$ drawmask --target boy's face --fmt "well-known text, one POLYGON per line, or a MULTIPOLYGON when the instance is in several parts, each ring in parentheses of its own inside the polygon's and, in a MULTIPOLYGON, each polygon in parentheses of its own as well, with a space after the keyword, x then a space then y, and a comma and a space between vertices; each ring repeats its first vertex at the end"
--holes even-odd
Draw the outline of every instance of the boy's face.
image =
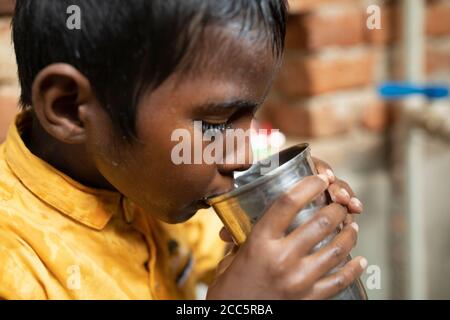
MULTIPOLYGON (((194 128, 194 120, 217 124, 229 122, 233 129, 250 129, 254 108, 237 108, 244 102, 252 102, 258 106, 265 98, 275 75, 278 62, 274 57, 270 48, 259 48, 245 39, 232 38, 228 35, 226 52, 216 56, 215 52, 207 53, 216 58, 211 58, 208 65, 194 71, 195 75, 185 76, 174 74, 154 91, 142 98, 137 108, 136 132, 140 142, 128 143, 121 135, 116 133, 108 116, 102 108, 93 108, 91 112, 95 118, 95 125, 87 126, 87 146, 97 168, 110 184, 148 212, 169 223, 184 222, 203 206, 202 198, 231 190, 234 171, 247 169, 251 163, 251 148, 247 138, 244 148, 231 150, 235 154, 243 152, 247 155, 245 164, 206 164, 202 157, 202 164, 175 164, 172 158, 172 150, 181 140, 171 141, 171 135, 177 129, 186 129, 192 138, 192 159, 194 154, 194 134, 201 136, 202 131, 194 128), (226 108, 221 105, 236 101, 226 108)), ((209 39, 208 51, 214 48, 221 50, 220 40, 209 39)), ((209 143, 203 141, 203 148, 209 143)))

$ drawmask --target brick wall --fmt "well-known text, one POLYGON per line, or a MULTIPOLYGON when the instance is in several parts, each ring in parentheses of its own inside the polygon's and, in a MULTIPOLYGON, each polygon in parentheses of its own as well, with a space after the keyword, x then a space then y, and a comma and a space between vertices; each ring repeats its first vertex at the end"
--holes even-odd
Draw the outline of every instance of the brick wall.
POLYGON ((20 92, 18 87, 15 60, 13 48, 11 42, 11 30, 10 32, 11 15, 13 11, 14 1, 6 0, 0 0, 0 143, 4 138, 8 127, 18 110, 18 97, 20 92))
MULTIPOLYGON (((391 79, 401 79, 401 46, 399 42, 401 31, 400 1, 374 0, 291 0, 292 13, 288 23, 287 46, 284 64, 277 81, 261 116, 292 137, 325 137, 337 134, 344 134, 354 129, 368 130, 374 132, 383 132, 390 123, 389 108, 378 98, 375 88, 381 81, 391 79), (369 30, 366 25, 367 17, 367 6, 377 4, 381 9, 381 29, 369 30)), ((449 82, 450 66, 450 0, 427 1, 426 29, 427 33, 427 60, 425 64, 428 79, 449 82)))
POLYGON ((439 1, 430 1, 427 12, 427 33, 428 37, 427 42, 427 59, 426 68, 429 79, 443 81, 449 83, 450 67, 450 0, 439 1))

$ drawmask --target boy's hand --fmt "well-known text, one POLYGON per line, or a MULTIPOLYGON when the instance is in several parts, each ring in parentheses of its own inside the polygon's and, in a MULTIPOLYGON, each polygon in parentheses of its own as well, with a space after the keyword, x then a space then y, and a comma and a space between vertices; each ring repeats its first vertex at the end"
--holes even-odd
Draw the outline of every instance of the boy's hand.
MULTIPOLYGON (((234 247, 218 266, 216 279, 208 290, 207 299, 323 299, 330 298, 349 285, 362 274, 367 262, 364 258, 358 257, 349 262, 336 273, 328 275, 331 270, 345 260, 356 242, 358 227, 347 213, 359 213, 363 210, 360 202, 354 198, 354 193, 346 183, 336 179, 329 166, 320 160, 313 159, 320 175, 305 178, 277 200, 254 227, 245 244, 240 248, 234 247), (321 209, 312 219, 286 236, 285 231, 298 212, 327 188, 336 203, 321 209), (335 230, 342 223, 344 227, 331 243, 310 255, 312 248, 335 230)), ((232 241, 229 235, 224 228, 220 233, 223 240, 232 241)))
POLYGON ((313 161, 317 169, 319 174, 325 175, 328 177, 330 184, 328 188, 328 191, 333 201, 347 207, 350 213, 355 214, 360 214, 363 210, 363 206, 361 202, 355 197, 355 194, 350 186, 345 182, 341 180, 336 178, 331 168, 328 164, 323 161, 313 157, 313 161))

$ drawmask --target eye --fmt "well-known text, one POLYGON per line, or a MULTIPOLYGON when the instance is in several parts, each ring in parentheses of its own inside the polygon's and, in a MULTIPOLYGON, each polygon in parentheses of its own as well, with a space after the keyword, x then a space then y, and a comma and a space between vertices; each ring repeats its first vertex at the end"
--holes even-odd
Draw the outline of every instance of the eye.
POLYGON ((202 129, 203 133, 209 132, 210 133, 221 133, 228 129, 231 129, 231 124, 227 123, 229 122, 216 124, 202 121, 202 129))

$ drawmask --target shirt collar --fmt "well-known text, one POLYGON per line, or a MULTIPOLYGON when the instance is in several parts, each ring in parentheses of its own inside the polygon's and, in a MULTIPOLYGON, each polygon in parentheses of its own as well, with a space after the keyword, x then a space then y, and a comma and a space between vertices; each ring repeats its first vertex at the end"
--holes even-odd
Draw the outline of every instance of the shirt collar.
POLYGON ((111 191, 90 188, 80 184, 34 155, 25 145, 20 135, 31 125, 31 118, 30 111, 25 111, 18 115, 15 123, 10 127, 7 138, 5 142, 5 155, 6 161, 13 172, 24 185, 28 189, 40 199, 57 210, 75 220, 89 227, 99 230, 103 229, 114 214, 120 211, 122 197, 120 193, 111 191))

